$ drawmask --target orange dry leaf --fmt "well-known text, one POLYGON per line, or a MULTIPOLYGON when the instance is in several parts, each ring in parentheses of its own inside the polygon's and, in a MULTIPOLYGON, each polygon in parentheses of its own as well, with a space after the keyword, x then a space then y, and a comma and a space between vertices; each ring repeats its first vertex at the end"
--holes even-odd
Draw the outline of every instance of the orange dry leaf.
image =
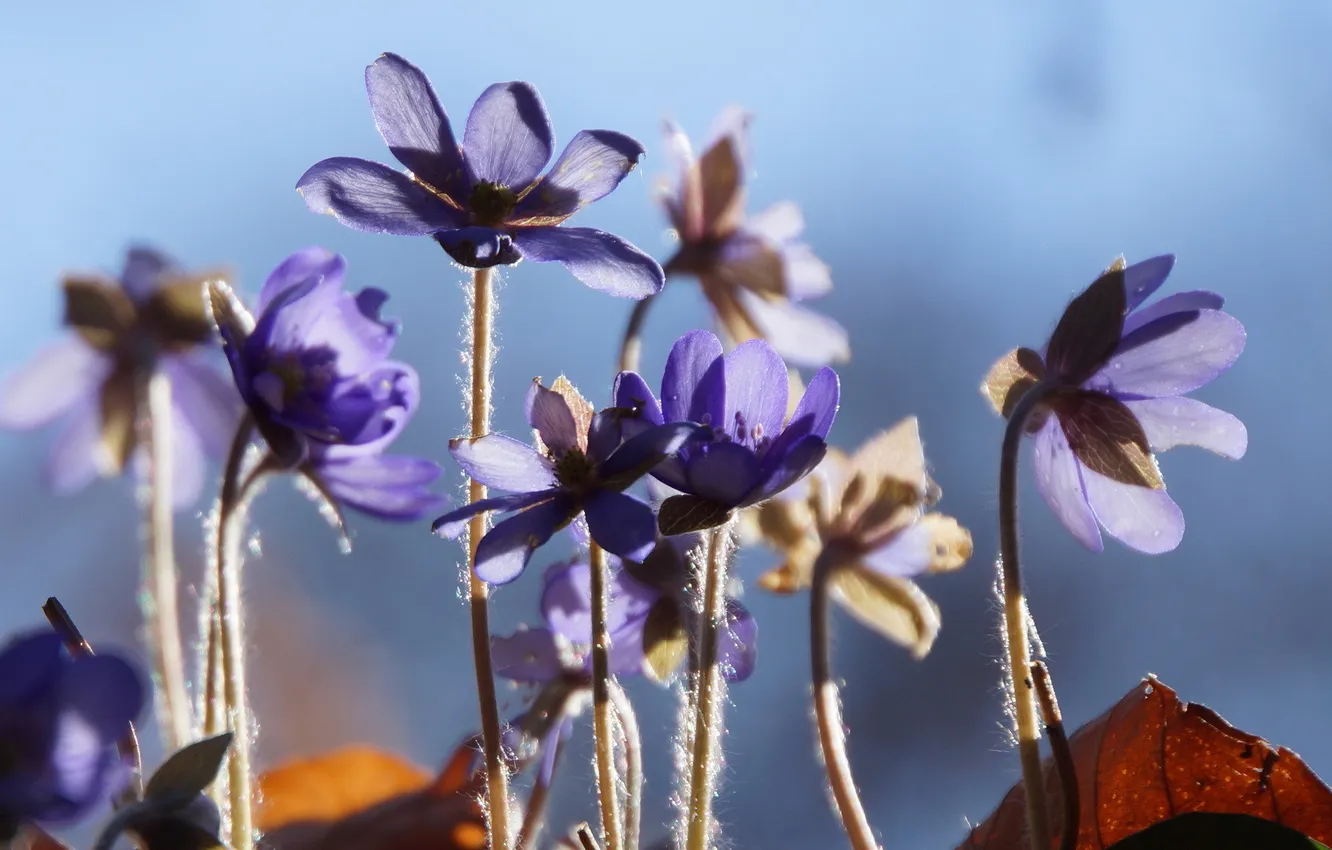
MULTIPOLYGON (((1170 817, 1191 812, 1242 814, 1277 822, 1326 844, 1332 841, 1332 792, 1296 754, 1232 727, 1208 707, 1182 702, 1173 690, 1149 676, 1108 712, 1079 729, 1070 742, 1078 780, 1082 812, 1076 850, 1100 850, 1170 817)), ((1011 789, 990 818, 975 828, 958 850, 1025 850, 1025 795, 1020 784, 1011 789)), ((1044 765, 1050 818, 1056 847, 1062 832, 1059 786, 1051 759, 1044 765)))
POLYGON ((368 746, 351 746, 308 759, 293 761, 266 773, 259 779, 260 805, 258 816, 258 827, 267 833, 294 822, 335 820, 363 810, 396 796, 423 788, 430 783, 430 774, 425 770, 401 758, 368 746))

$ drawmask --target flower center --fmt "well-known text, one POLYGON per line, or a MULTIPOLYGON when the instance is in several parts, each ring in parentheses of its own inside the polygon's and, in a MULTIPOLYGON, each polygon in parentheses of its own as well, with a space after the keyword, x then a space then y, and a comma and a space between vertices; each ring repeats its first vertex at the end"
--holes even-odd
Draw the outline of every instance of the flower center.
POLYGON ((576 490, 588 489, 595 481, 596 467, 579 447, 569 449, 555 459, 555 470, 556 478, 563 487, 576 490))
POLYGON ((336 366, 336 356, 329 350, 298 350, 278 353, 270 359, 264 372, 255 379, 255 389, 272 408, 279 412, 303 402, 316 404, 326 396, 337 379, 336 366))
POLYGON ((772 439, 767 436, 762 423, 756 423, 750 428, 743 413, 737 410, 734 417, 735 422, 732 435, 726 435, 726 437, 741 445, 751 449, 757 454, 762 454, 770 443, 772 439))
POLYGON ((508 188, 491 182, 483 181, 474 185, 467 200, 467 206, 475 224, 490 227, 496 227, 505 222, 517 203, 517 198, 514 192, 508 188))

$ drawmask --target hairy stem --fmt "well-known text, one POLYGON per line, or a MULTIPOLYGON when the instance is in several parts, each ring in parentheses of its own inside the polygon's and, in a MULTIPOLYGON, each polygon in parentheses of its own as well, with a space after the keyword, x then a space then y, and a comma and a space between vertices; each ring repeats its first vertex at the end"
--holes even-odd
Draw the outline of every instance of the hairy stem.
POLYGON ((643 777, 641 735, 635 712, 626 692, 616 681, 611 681, 610 696, 624 740, 625 768, 625 797, 623 838, 625 850, 638 850, 641 832, 641 808, 643 777))
MULTIPOLYGON (((543 765, 538 767, 536 777, 525 807, 523 820, 515 844, 515 850, 531 850, 536 844, 542 829, 549 797, 550 785, 562 753, 563 741, 557 734, 554 744, 555 751, 550 755, 551 764, 549 771, 545 770, 543 765)), ((547 754, 541 753, 543 762, 547 754)))
POLYGON ((619 371, 638 371, 642 344, 641 336, 647 315, 657 295, 650 295, 634 303, 623 337, 619 358, 619 371))
POLYGON ((617 780, 615 766, 610 697, 610 690, 613 682, 609 668, 610 640, 607 627, 608 589, 608 568, 604 550, 593 540, 589 545, 592 633, 592 680, 596 763, 603 842, 607 850, 622 850, 617 780))
POLYGON ((1075 850, 1080 832, 1080 796, 1075 764, 1047 666, 1044 662, 1036 661, 1031 664, 1031 672, 1037 693, 1046 733, 1050 740, 1052 753, 1061 789, 1063 821, 1061 827, 1060 850, 1075 850))
POLYGON ((729 555, 729 524, 712 530, 702 585, 703 592, 699 639, 692 755, 686 850, 708 850, 713 828, 713 801, 716 793, 715 782, 718 775, 724 686, 717 661, 719 632, 725 625, 725 606, 724 601, 729 555))
POLYGON ((879 846, 875 839, 854 781, 847 752, 846 733, 841 716, 838 688, 831 674, 831 654, 829 620, 829 582, 835 565, 825 549, 814 566, 811 587, 810 629, 812 681, 815 713, 821 749, 830 786, 839 815, 853 850, 877 850, 879 846))

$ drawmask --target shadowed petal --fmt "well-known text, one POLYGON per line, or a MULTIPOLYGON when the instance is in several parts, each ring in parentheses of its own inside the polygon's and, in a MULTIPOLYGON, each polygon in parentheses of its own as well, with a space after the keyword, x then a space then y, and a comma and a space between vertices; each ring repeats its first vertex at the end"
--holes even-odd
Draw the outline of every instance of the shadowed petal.
POLYGON ((525 411, 528 424, 536 431, 547 448, 560 455, 579 446, 579 432, 573 414, 564 396, 543 386, 538 379, 532 382, 525 399, 525 411))
POLYGON ((827 445, 823 438, 810 433, 791 444, 780 452, 775 452, 770 448, 763 460, 762 485, 751 491, 740 507, 754 504, 776 495, 794 484, 812 471, 822 460, 827 452, 827 445))
POLYGON ((477 548, 474 571, 478 577, 490 584, 503 584, 513 581, 522 573, 536 548, 547 542, 554 533, 571 519, 576 511, 576 505, 562 494, 552 499, 522 511, 497 524, 480 542, 477 548))
POLYGON ((378 130, 395 157, 414 174, 435 188, 450 195, 459 204, 465 203, 470 185, 470 176, 453 135, 448 119, 427 77, 420 69, 396 54, 386 52, 366 68, 365 79, 370 103, 378 130))
POLYGON ((454 539, 465 530, 471 517, 477 514, 487 511, 503 512, 525 508, 551 499, 554 495, 554 491, 540 491, 533 493, 521 493, 485 499, 462 506, 436 519, 432 524, 432 533, 443 538, 454 539))
POLYGON ((517 263, 522 257, 509 234, 488 227, 470 226, 461 228, 441 231, 434 234, 434 238, 455 261, 468 268, 490 268, 497 265, 517 263))
POLYGON ((578 133, 568 144, 550 171, 518 204, 510 219, 519 224, 525 219, 566 218, 578 210, 610 193, 634 167, 644 152, 642 145, 626 135, 606 130, 586 130, 578 133))
POLYGON ((226 454, 240 418, 242 402, 235 385, 219 372, 194 355, 178 355, 163 358, 160 365, 171 383, 173 403, 199 437, 201 450, 213 457, 222 458, 226 454))
POLYGON ((1103 545, 1097 524, 1084 489, 1084 477, 1089 471, 1083 470, 1073 454, 1063 430, 1056 417, 1051 416, 1035 437, 1034 468, 1038 490, 1061 523, 1081 542, 1094 552, 1103 551, 1103 545))
POLYGON ((1191 445, 1206 449, 1231 459, 1241 458, 1247 450, 1247 429, 1235 416, 1185 396, 1124 402, 1142 424, 1153 452, 1162 452, 1179 445, 1191 445))
POLYGON ((725 406, 721 426, 737 440, 752 445, 763 435, 773 440, 780 433, 787 411, 789 379, 785 364, 772 346, 762 340, 751 340, 740 345, 724 357, 725 383, 725 406))
POLYGON ((753 451, 735 443, 724 443, 707 445, 692 453, 687 465, 688 493, 733 507, 740 506, 761 481, 760 464, 753 451))
POLYGON ((848 360, 850 356, 848 332, 833 319, 783 298, 769 298, 741 289, 736 294, 758 330, 784 360, 795 366, 814 367, 848 360))
POLYGON ((1096 518, 1109 534, 1131 548, 1147 554, 1158 554, 1174 550, 1182 540, 1185 524, 1181 510, 1164 489, 1153 489, 1119 483, 1084 467, 1081 471, 1088 500, 1096 518))
POLYGON ((32 428, 47 424, 70 410, 81 401, 93 397, 113 367, 111 359, 95 350, 79 339, 73 336, 44 348, 31 361, 9 376, 0 387, 0 427, 19 429, 32 428))
POLYGON ((1224 305, 1224 298, 1216 293, 1202 290, 1172 294, 1129 314, 1125 319, 1123 335, 1126 336, 1141 327, 1165 316, 1175 313, 1203 310, 1221 310, 1224 305))
POLYGON ((680 337, 672 347, 666 363, 662 381, 661 409, 665 422, 691 421, 720 428, 725 424, 726 387, 722 344, 716 336, 706 331, 694 330, 680 337))
POLYGON ((613 390, 614 402, 617 407, 641 410, 641 419, 646 422, 657 425, 663 424, 663 417, 661 408, 654 393, 641 376, 634 372, 621 372, 616 377, 613 390))
POLYGON ((751 613, 738 601, 729 598, 726 602, 726 627, 718 634, 718 662, 721 666, 726 680, 730 682, 739 682, 748 679, 755 668, 757 648, 757 623, 751 613))
POLYGON ((1134 310, 1159 289, 1171 272, 1175 263, 1175 256, 1168 254, 1150 258, 1128 266, 1123 270, 1123 281, 1126 297, 1126 309, 1130 312, 1134 310))
POLYGON ((613 490, 597 489, 588 496, 583 506, 591 538, 608 552, 630 560, 641 561, 655 546, 657 525, 654 513, 648 505, 631 496, 613 490))
POLYGON ((553 129, 541 97, 531 84, 524 82, 495 83, 487 88, 477 100, 468 117, 463 142, 464 155, 477 181, 486 181, 520 192, 532 183, 550 160, 554 145, 553 129))
POLYGON ((524 257, 537 262, 558 261, 577 278, 591 288, 619 297, 641 299, 661 291, 665 280, 663 271, 654 259, 628 242, 614 235, 589 228, 551 227, 523 227, 512 231, 513 241, 524 257))
POLYGON ((401 455, 371 455, 321 464, 316 473, 332 495, 348 506, 380 519, 395 521, 413 521, 444 508, 448 499, 426 488, 442 474, 439 466, 427 459, 401 455))
POLYGON ((48 469, 48 479, 53 491, 60 495, 68 495, 82 489, 100 474, 101 432, 100 410, 98 400, 95 396, 76 407, 63 431, 52 446, 48 469))
POLYGON ((555 486, 552 464, 529 445, 500 434, 491 434, 476 438, 459 438, 450 441, 449 450, 452 456, 470 477, 489 487, 516 492, 534 492, 555 486))
POLYGON ((405 235, 425 235, 465 225, 463 214, 403 174, 380 164, 357 158, 335 157, 318 162, 303 174, 296 186, 311 211, 322 214, 331 214, 343 224, 359 231, 405 235))
POLYGON ((783 457, 797 444, 809 438, 826 439, 839 408, 840 384, 837 374, 830 367, 823 367, 815 374, 806 388, 789 422, 769 447, 765 460, 783 457))
POLYGON ((549 629, 541 628, 521 629, 510 636, 495 636, 491 638, 491 652, 496 675, 521 682, 542 683, 553 680, 563 672, 561 653, 554 634, 549 629))
POLYGON ((1226 313, 1213 310, 1202 310, 1195 312, 1173 313, 1144 326, 1124 337, 1118 349, 1102 369, 1087 382, 1088 388, 1119 395, 1154 397, 1182 395, 1206 384, 1231 367, 1244 349, 1246 339, 1245 330, 1238 320, 1226 313))
POLYGON ((674 455, 691 441, 706 438, 710 432, 691 423, 671 423, 666 425, 656 426, 625 441, 598 469, 599 478, 607 486, 622 489, 651 471, 664 460, 674 455))
POLYGON ((104 743, 114 742, 124 736, 130 722, 137 719, 145 704, 145 684, 132 666, 122 659, 110 654, 76 658, 62 676, 60 686, 62 701, 85 721, 104 743))

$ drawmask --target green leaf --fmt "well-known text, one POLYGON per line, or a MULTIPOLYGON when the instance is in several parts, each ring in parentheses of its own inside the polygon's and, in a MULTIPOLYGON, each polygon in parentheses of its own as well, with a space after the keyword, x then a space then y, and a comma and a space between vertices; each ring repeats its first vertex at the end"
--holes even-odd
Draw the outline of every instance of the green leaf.
POLYGON ((190 797, 202 793, 212 783, 221 767, 233 737, 232 733, 228 732, 190 744, 171 756, 163 763, 149 780, 145 789, 145 797, 149 799, 169 797, 175 798, 190 797))
POLYGON ((1326 846, 1279 823, 1246 815, 1195 812, 1178 816, 1161 822, 1113 845, 1109 850, 1217 850, 1329 850, 1326 846))

